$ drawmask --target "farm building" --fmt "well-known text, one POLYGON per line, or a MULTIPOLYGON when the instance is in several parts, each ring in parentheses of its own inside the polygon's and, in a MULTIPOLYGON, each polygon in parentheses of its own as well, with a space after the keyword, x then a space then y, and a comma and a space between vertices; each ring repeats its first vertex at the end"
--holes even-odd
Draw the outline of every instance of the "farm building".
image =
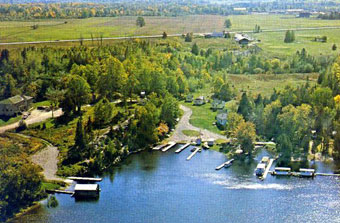
POLYGON ((217 110, 223 110, 225 107, 226 102, 221 100, 216 99, 212 102, 211 107, 211 109, 216 111, 217 110))
POLYGON ((201 96, 197 97, 194 101, 194 105, 201 105, 205 104, 205 97, 204 96, 201 96))
POLYGON ((224 112, 220 112, 216 117, 216 124, 219 126, 226 126, 227 122, 227 115, 228 115, 227 111, 222 111, 224 112))
POLYGON ((225 32, 224 31, 222 32, 216 32, 210 33, 205 35, 205 38, 225 38, 225 32))
POLYGON ((21 95, 17 95, 12 97, 11 97, 4 100, 0 101, 0 115, 5 116, 12 116, 17 115, 22 112, 26 111, 30 108, 33 101, 33 98, 29 96, 21 95))
POLYGON ((247 45, 252 41, 254 40, 248 36, 244 34, 235 34, 235 38, 234 36, 235 41, 242 45, 247 45))

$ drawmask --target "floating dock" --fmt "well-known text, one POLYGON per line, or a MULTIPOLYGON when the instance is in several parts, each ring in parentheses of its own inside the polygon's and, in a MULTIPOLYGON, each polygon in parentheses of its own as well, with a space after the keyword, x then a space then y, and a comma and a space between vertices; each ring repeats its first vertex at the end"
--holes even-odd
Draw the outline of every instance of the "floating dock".
POLYGON ((340 174, 326 173, 315 173, 316 176, 336 176, 340 177, 340 174))
POLYGON ((188 143, 182 146, 178 149, 174 152, 176 153, 180 153, 181 152, 189 146, 190 146, 190 143, 188 143))
POLYGON ((273 163, 274 159, 270 159, 268 165, 267 165, 264 173, 262 177, 261 176, 261 180, 265 180, 273 163))
POLYGON ((158 145, 151 150, 159 150, 166 146, 166 144, 160 144, 162 145, 158 145))
POLYGON ((219 170, 226 166, 230 165, 234 160, 235 159, 230 159, 232 160, 227 160, 229 161, 225 162, 219 166, 216 167, 215 170, 219 170))
POLYGON ((68 179, 76 181, 81 181, 94 182, 98 182, 102 181, 102 178, 98 178, 82 177, 68 177, 68 179))
POLYGON ((161 150, 164 152, 166 152, 167 151, 176 145, 176 142, 169 142, 166 147, 161 150))
POLYGON ((68 194, 72 195, 75 193, 73 191, 59 190, 46 190, 47 193, 55 193, 64 194, 68 194))
POLYGON ((191 152, 193 153, 189 155, 186 160, 189 161, 199 150, 199 148, 196 148, 194 152, 191 152))

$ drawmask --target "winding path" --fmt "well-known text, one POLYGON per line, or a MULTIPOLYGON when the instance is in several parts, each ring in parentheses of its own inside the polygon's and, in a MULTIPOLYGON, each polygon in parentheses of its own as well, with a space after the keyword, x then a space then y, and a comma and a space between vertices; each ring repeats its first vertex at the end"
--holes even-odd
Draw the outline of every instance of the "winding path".
POLYGON ((210 138, 219 139, 228 139, 227 137, 222 135, 211 132, 205 129, 202 129, 194 126, 190 124, 190 118, 192 114, 192 110, 188 107, 181 105, 180 106, 180 110, 181 108, 184 112, 184 113, 182 117, 178 123, 175 130, 173 134, 170 138, 171 141, 190 141, 195 139, 198 137, 193 137, 187 136, 181 131, 186 130, 194 130, 200 132, 201 132, 202 139, 205 140, 210 138))

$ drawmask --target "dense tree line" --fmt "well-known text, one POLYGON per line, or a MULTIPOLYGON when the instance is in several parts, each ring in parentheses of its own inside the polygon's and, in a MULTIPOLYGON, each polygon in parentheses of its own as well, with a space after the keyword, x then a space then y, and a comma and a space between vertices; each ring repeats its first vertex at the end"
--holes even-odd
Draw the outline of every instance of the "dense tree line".
POLYGON ((28 143, 16 139, 13 141, 6 141, 12 143, 4 143, 1 139, 0 150, 0 217, 0 221, 3 222, 21 209, 30 205, 44 196, 42 189, 42 177, 39 173, 41 168, 31 163, 28 157, 28 151, 24 150, 23 145, 28 143))

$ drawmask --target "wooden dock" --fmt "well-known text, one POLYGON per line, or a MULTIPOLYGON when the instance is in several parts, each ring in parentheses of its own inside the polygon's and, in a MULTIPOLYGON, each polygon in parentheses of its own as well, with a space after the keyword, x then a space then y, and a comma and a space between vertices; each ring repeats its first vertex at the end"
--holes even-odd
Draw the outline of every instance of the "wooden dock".
POLYGON ((273 163, 274 159, 270 159, 269 162, 269 163, 266 167, 265 171, 262 177, 261 176, 261 180, 265 180, 273 163))
POLYGON ((98 178, 82 177, 68 177, 68 179, 76 181, 81 181, 94 182, 98 182, 102 181, 102 178, 98 178))
POLYGON ((166 152, 167 151, 176 145, 176 142, 169 142, 166 147, 162 149, 162 152, 166 152))
POLYGON ((166 146, 166 144, 160 144, 162 145, 158 145, 151 150, 159 150, 166 146))
POLYGON ((178 149, 174 152, 176 153, 180 153, 181 152, 189 146, 190 146, 190 143, 188 143, 182 146, 178 149))
POLYGON ((189 155, 186 160, 189 161, 199 150, 199 148, 196 148, 194 152, 191 152, 193 153, 189 155))
POLYGON ((336 176, 340 177, 340 174, 326 173, 315 173, 316 176, 336 176))
POLYGON ((234 159, 230 159, 232 160, 229 160, 225 162, 219 166, 216 167, 215 170, 219 170, 226 166, 227 165, 228 165, 234 161, 234 159))
POLYGON ((53 193, 68 194, 72 195, 75 193, 73 191, 59 190, 46 190, 47 193, 53 193))

